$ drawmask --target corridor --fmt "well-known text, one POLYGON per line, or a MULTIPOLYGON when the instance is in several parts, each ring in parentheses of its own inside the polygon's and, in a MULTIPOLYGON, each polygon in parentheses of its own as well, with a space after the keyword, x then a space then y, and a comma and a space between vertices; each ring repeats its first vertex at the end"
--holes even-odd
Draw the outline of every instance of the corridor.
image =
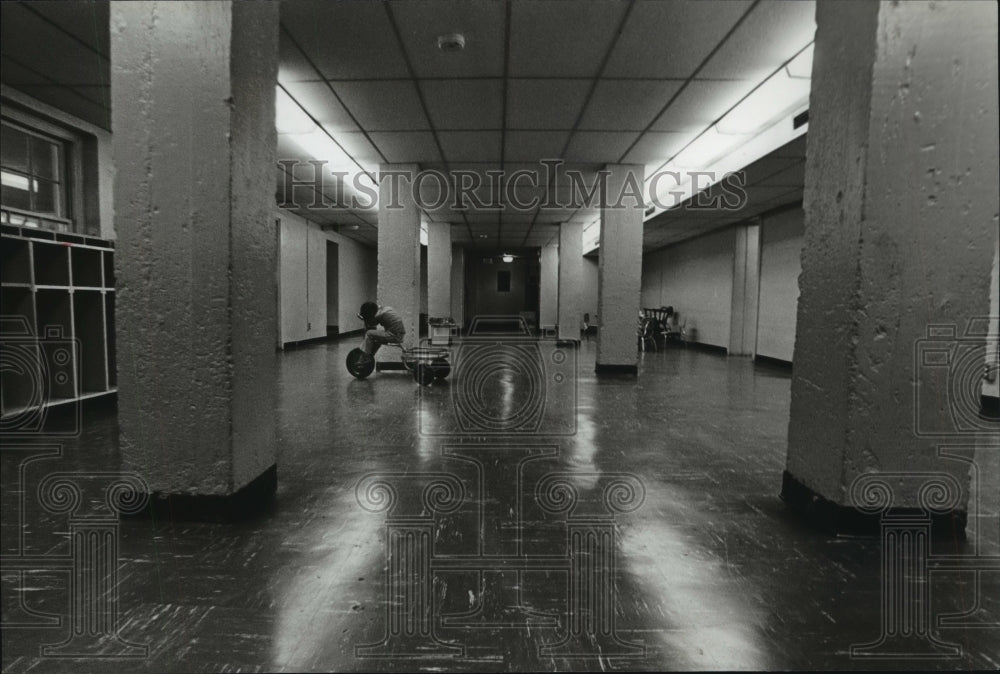
MULTIPOLYGON (((342 365, 353 339, 286 351, 280 358, 278 493, 268 513, 235 525, 127 518, 121 525, 119 611, 120 638, 147 650, 145 657, 102 661, 101 671, 465 671, 900 668, 902 660, 851 659, 850 648, 880 637, 879 538, 826 535, 779 500, 789 405, 790 371, 690 348, 642 353, 639 378, 594 377, 595 343, 568 350, 560 373, 573 383, 568 399, 545 398, 545 415, 573 411, 573 427, 565 435, 507 434, 502 439, 430 434, 463 387, 461 362, 446 383, 420 388, 405 373, 381 372, 364 381, 351 378, 342 365), (582 550, 583 566, 569 564, 568 522, 611 533, 582 550), (432 547, 406 536, 390 563, 386 541, 422 527, 431 532, 432 547), (602 503, 602 490, 616 480, 628 488, 602 503), (425 565, 405 565, 415 549, 424 550, 425 565), (596 594, 568 581, 583 574, 596 594), (562 488, 543 490, 555 474, 563 477, 562 488), (444 486, 434 496, 420 490, 435 481, 444 486), (366 489, 377 481, 396 485, 393 490, 366 489), (432 627, 429 635, 412 628, 423 619, 432 627), (573 509, 560 510, 572 493, 578 498, 573 509), (397 638, 381 643, 393 624, 397 638)), ((119 460, 113 413, 89 420, 79 441, 68 444, 64 458, 30 463, 25 479, 78 468, 117 470, 119 460)), ((996 630, 953 628, 937 632, 962 654, 942 660, 920 660, 921 667, 994 669, 1000 646, 996 630)), ((58 629, 3 631, 3 671, 29 672, 42 663, 37 649, 65 637, 58 629)), ((517 407, 532 384, 511 365, 481 376, 485 414, 497 418, 517 407)), ((976 599, 969 575, 938 570, 931 583, 934 615, 967 611, 976 599)), ((996 548, 996 510, 969 524, 968 542, 935 535, 933 553, 970 554, 973 540, 984 550, 996 548)), ((60 613, 66 598, 64 575, 35 571, 26 600, 31 611, 60 613)), ((29 525, 46 555, 64 553, 68 540, 58 519, 29 525)), ((978 596, 989 602, 978 619, 999 620, 996 574, 978 596)), ((46 658, 45 671, 74 671, 86 661, 46 658)), ((4 463, 4 494, 11 494, 18 471, 4 463)), ((43 512, 28 496, 26 513, 43 512)))

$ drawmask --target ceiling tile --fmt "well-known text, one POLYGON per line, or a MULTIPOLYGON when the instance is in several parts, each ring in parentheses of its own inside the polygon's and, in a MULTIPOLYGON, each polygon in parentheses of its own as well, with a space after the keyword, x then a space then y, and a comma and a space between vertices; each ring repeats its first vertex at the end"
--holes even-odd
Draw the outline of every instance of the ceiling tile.
POLYGON ((597 77, 603 58, 612 42, 627 6, 621 2, 592 2, 568 4, 559 0, 512 0, 510 47, 510 75, 514 77, 534 76, 553 77, 597 77))
POLYGON ((616 163, 622 155, 640 134, 636 132, 577 131, 573 134, 566 153, 566 160, 605 163, 616 163))
POLYGON ((591 85, 590 81, 582 80, 550 79, 510 79, 508 87, 507 116, 507 128, 512 129, 571 129, 580 113, 591 85))
MULTIPOLYGON (((675 154, 694 138, 694 133, 662 132, 650 131, 643 134, 623 159, 624 163, 637 163, 652 166, 652 170, 658 169, 661 165, 675 154)), ((649 178, 651 170, 647 170, 646 177, 649 178)))
POLYGON ((503 81, 499 79, 465 80, 422 80, 420 84, 432 123, 436 129, 456 129, 467 130, 486 129, 493 130, 502 128, 503 81))
POLYGON ((501 133, 497 131, 447 131, 438 133, 439 139, 447 162, 465 162, 476 161, 499 162, 500 156, 501 133))
POLYGON ((350 131, 359 131, 358 127, 334 94, 327 83, 322 81, 310 82, 287 82, 282 85, 291 97, 314 118, 329 131, 333 132, 350 131))
POLYGON ((812 41, 815 33, 815 1, 788 2, 783 0, 765 0, 754 7, 746 19, 712 57, 699 74, 699 78, 720 78, 745 79, 760 82, 812 41))
POLYGON ((666 2, 659 0, 639 0, 635 4, 605 69, 604 77, 688 78, 752 3, 745 0, 673 0, 666 2))
POLYGON ((343 103, 351 112, 365 130, 373 131, 425 130, 430 128, 419 99, 415 84, 410 80, 390 80, 386 81, 338 81, 332 83, 343 103))
POLYGON ((504 64, 504 4, 499 2, 469 2, 465 0, 412 0, 404 2, 394 2, 390 4, 402 37, 406 51, 417 77, 502 77, 504 64), (437 46, 437 36, 458 33, 465 38, 465 48, 459 52, 443 52, 437 46))
POLYGON ((370 137, 389 163, 421 163, 442 161, 433 134, 429 131, 418 131, 398 132, 371 132, 370 137))
MULTIPOLYGON (((569 131, 508 131, 506 135, 505 160, 517 162, 537 162, 543 159, 559 158, 569 136, 569 131)), ((531 169, 538 169, 537 163, 531 169)))
POLYGON ((374 165, 377 169, 377 165, 383 161, 381 156, 376 149, 363 133, 359 132, 337 132, 325 126, 324 127, 350 156, 363 165, 374 165))
POLYGON ((585 111, 578 128, 588 130, 605 130, 618 131, 646 129, 674 94, 678 91, 682 84, 680 80, 641 80, 603 79, 598 82, 585 111))
POLYGON ((281 23, 319 70, 325 79, 352 79, 401 78, 410 75, 383 3, 370 2, 328 2, 324 0, 300 0, 281 3, 281 23))
POLYGON ((743 98, 756 86, 756 82, 736 81, 694 80, 690 82, 672 103, 652 125, 651 130, 681 132, 700 131, 716 121, 743 98))
POLYGON ((110 66, 107 58, 97 53, 31 11, 26 3, 0 2, 2 9, 2 25, 0 29, 0 41, 7 59, 45 76, 51 84, 107 86, 110 76, 110 66))
POLYGON ((60 28, 83 42, 106 58, 110 58, 109 39, 110 14, 108 1, 93 1, 86 2, 34 2, 30 5, 33 10, 40 14, 60 28))
POLYGON ((282 30, 279 35, 279 50, 278 81, 283 84, 293 82, 322 80, 320 73, 313 67, 286 31, 282 30))

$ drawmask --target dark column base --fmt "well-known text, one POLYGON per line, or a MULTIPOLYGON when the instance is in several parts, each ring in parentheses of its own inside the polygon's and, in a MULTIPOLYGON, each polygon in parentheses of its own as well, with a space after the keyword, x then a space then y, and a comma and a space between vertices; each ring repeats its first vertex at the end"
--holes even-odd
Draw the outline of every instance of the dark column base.
POLYGON ((637 375, 638 370, 636 365, 623 365, 603 364, 599 363, 595 365, 595 373, 599 375, 612 375, 616 374, 637 375))
POLYGON ((142 510, 127 517, 174 521, 233 522, 249 519, 263 512, 272 504, 277 485, 277 467, 275 463, 260 475, 235 493, 227 495, 171 494, 155 493, 151 495, 147 506, 142 510))
MULTIPOLYGON (((882 514, 873 514, 865 513, 851 506, 838 505, 826 499, 799 481, 787 471, 783 471, 781 498, 794 509, 802 514, 810 525, 832 534, 867 535, 880 535, 882 517, 920 516, 924 512, 918 508, 892 508, 882 514)), ((958 510, 947 513, 931 515, 931 529, 934 534, 964 540, 966 536, 967 512, 958 510)))

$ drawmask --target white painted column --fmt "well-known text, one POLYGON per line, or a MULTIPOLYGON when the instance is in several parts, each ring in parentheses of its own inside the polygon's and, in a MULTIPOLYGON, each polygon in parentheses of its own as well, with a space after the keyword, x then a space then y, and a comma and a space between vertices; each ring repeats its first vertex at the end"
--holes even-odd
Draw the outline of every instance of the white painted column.
POLYGON ((117 237, 117 329, 120 444, 124 465, 142 476, 170 516, 215 517, 239 516, 232 499, 250 494, 252 503, 263 503, 276 486, 276 286, 277 242, 274 216, 275 136, 275 92, 278 44, 278 6, 271 3, 142 3, 111 4, 112 116, 115 171, 114 208, 117 237))
POLYGON ((761 244, 759 220, 749 224, 736 227, 733 266, 733 284, 732 288, 729 354, 755 356, 756 346, 759 300, 761 244))
POLYGON ((582 321, 582 223, 562 223, 559 227, 558 276, 558 339, 580 341, 580 329, 582 321))
POLYGON ((452 278, 452 258, 451 225, 447 223, 429 222, 428 227, 428 248, 427 252, 428 274, 428 317, 441 318, 450 316, 452 305, 452 289, 451 284, 452 278))
POLYGON ((995 54, 998 37, 996 5, 992 3, 818 3, 805 186, 805 229, 791 397, 788 455, 783 493, 790 501, 823 502, 851 508, 853 480, 865 472, 882 473, 894 508, 921 508, 920 474, 946 473, 963 492, 955 497, 960 511, 966 507, 970 464, 940 457, 941 444, 974 440, 976 428, 955 423, 955 412, 975 415, 977 399, 956 400, 953 380, 978 384, 976 370, 961 370, 961 358, 947 359, 947 348, 981 349, 983 337, 967 333, 970 318, 988 314, 991 268, 997 239, 998 185, 998 75, 995 54))
POLYGON ((460 328, 464 325, 465 278, 465 249, 463 245, 453 244, 451 254, 451 310, 450 315, 460 328))
POLYGON ((636 373, 638 358, 636 327, 640 303, 642 260, 643 217, 644 207, 641 199, 644 168, 640 165, 609 165, 605 167, 610 173, 606 185, 606 196, 602 199, 599 263, 598 311, 600 323, 598 333, 596 371, 636 373))
POLYGON ((420 237, 420 213, 411 185, 419 170, 417 164, 380 164, 378 244, 378 304, 394 308, 404 320, 407 329, 404 346, 411 347, 417 343, 418 339, 421 292, 420 237))
POLYGON ((554 330, 558 321, 559 257, 559 248, 557 242, 553 242, 541 248, 540 275, 539 327, 541 331, 554 330))

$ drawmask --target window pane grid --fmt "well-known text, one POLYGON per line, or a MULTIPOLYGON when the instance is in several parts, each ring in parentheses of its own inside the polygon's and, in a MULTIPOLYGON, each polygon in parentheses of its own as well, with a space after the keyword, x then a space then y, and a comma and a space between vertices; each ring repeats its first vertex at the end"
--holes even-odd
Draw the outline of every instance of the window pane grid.
POLYGON ((0 160, 0 181, 2 188, 0 203, 7 207, 61 218, 65 215, 62 177, 64 169, 62 148, 60 144, 4 122, 2 126, 2 156, 0 160))

